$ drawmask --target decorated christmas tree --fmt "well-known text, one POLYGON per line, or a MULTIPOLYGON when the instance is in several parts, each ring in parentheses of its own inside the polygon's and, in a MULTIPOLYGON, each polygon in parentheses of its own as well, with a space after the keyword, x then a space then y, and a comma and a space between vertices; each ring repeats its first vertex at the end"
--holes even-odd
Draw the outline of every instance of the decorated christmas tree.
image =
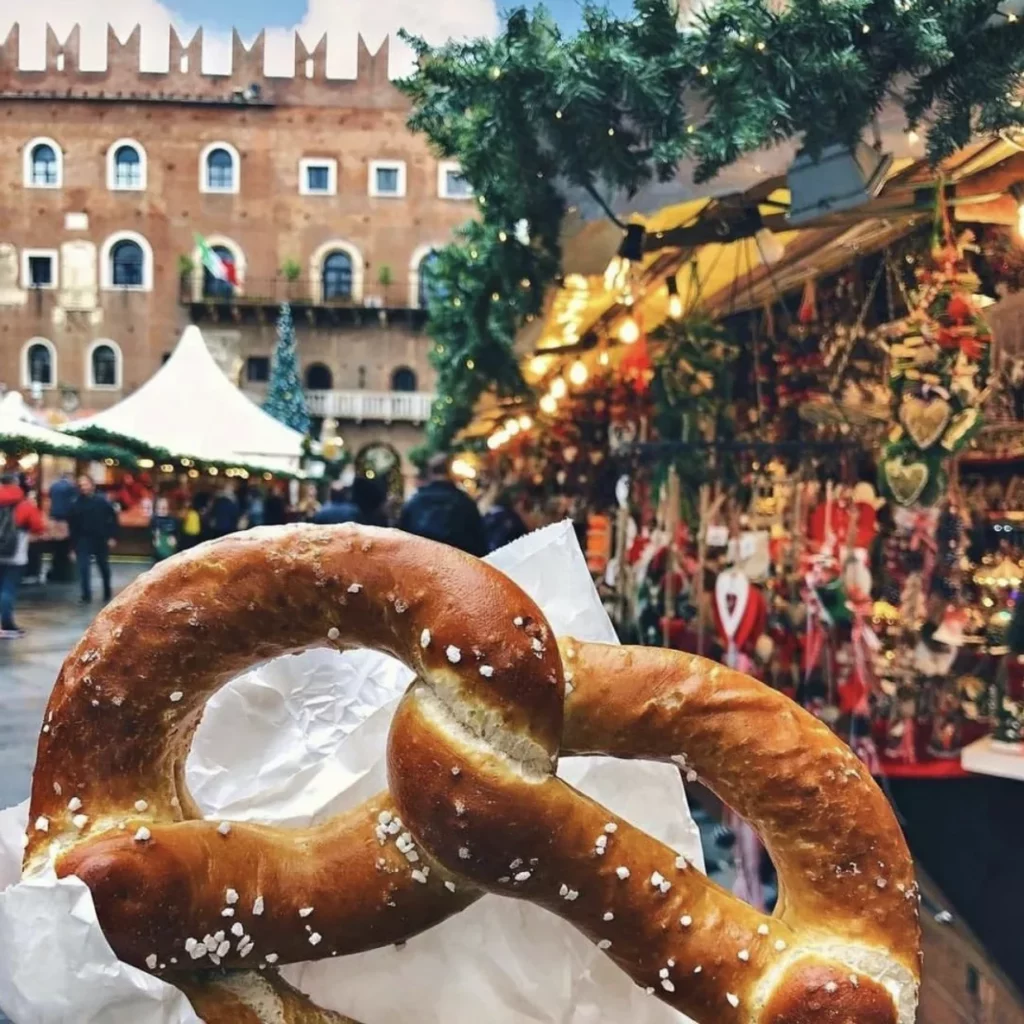
POLYGON ((300 377, 294 329, 290 305, 283 302, 277 323, 278 340, 273 359, 271 374, 264 406, 266 412, 288 426, 302 433, 308 433, 310 420, 300 377))

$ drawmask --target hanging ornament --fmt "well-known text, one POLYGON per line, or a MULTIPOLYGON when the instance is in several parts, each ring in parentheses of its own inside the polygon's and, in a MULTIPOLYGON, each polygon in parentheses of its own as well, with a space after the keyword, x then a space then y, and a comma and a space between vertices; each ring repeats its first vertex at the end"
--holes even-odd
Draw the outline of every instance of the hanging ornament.
POLYGON ((807 280, 804 287, 802 298, 798 313, 798 322, 805 327, 818 322, 818 317, 816 283, 813 278, 807 280))

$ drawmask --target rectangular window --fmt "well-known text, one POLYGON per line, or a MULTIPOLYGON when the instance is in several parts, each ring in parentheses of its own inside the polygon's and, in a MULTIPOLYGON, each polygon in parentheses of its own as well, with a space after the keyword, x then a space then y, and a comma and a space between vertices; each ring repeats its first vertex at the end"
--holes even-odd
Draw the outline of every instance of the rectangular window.
POLYGON ((372 161, 370 167, 369 194, 375 197, 403 197, 406 193, 406 164, 402 161, 372 161))
POLYGON ((441 161, 438 166, 438 194, 442 199, 467 200, 473 198, 473 191, 469 183, 463 175, 459 164, 455 161, 441 161))
POLYGON ((25 249, 23 253, 22 266, 22 286, 26 289, 54 289, 57 284, 57 251, 53 250, 25 249))
POLYGON ((335 160, 324 158, 308 158, 300 160, 299 181, 299 190, 301 195, 335 195, 337 191, 337 164, 335 160))
POLYGON ((270 361, 269 357, 259 356, 248 357, 246 364, 246 378, 249 383, 265 383, 269 381, 270 369, 270 361))

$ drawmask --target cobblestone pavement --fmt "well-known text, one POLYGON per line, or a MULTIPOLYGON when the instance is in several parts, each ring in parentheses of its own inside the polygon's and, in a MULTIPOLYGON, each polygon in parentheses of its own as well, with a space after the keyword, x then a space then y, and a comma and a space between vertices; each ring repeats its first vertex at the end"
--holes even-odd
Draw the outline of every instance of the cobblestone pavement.
MULTIPOLYGON (((27 636, 19 640, 0 640, 0 808, 11 806, 27 798, 38 737, 46 704, 64 658, 99 609, 98 601, 87 607, 77 605, 77 586, 73 584, 23 585, 19 597, 17 617, 27 636)), ((114 591, 122 589, 144 569, 144 564, 116 564, 112 566, 114 591)))

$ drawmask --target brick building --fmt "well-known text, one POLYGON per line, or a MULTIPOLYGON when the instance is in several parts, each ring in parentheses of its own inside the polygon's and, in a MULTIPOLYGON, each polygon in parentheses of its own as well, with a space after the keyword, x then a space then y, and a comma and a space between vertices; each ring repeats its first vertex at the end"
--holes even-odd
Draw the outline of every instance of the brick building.
POLYGON ((360 39, 355 80, 326 78, 326 39, 310 52, 296 36, 295 75, 285 78, 265 75, 262 35, 247 50, 236 35, 230 76, 201 73, 201 33, 185 47, 172 31, 167 73, 140 70, 138 28, 124 44, 109 31, 106 72, 80 71, 77 28, 62 45, 49 30, 45 71, 20 70, 17 26, 0 48, 0 382, 70 411, 103 409, 143 383, 157 369, 187 323, 197 322, 224 368, 256 396, 265 386, 280 301, 291 300, 312 412, 335 418, 353 455, 373 441, 388 441, 403 455, 419 438, 433 389, 424 324, 425 260, 473 210, 457 166, 438 160, 406 126, 408 103, 388 78, 388 42, 372 55, 360 39), (228 288, 203 271, 195 238, 199 235, 236 268, 238 287, 228 288))

